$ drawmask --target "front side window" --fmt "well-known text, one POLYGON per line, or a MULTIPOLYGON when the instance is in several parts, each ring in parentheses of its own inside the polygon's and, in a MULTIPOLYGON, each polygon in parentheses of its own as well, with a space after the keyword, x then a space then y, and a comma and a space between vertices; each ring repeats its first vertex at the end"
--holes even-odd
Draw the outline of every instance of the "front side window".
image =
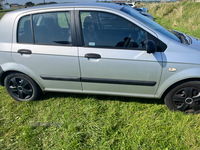
POLYGON ((113 14, 101 12, 81 12, 80 15, 82 30, 84 42, 84 45, 90 47, 101 47, 116 48, 135 49, 139 49, 143 50, 146 49, 144 42, 146 39, 146 32, 142 29, 130 22, 123 18, 113 14))
POLYGON ((70 16, 69 12, 54 12, 52 13, 47 13, 37 14, 33 15, 33 27, 35 44, 39 44, 62 45, 72 45, 71 40, 70 20, 70 16))
POLYGON ((31 28, 31 22, 30 15, 26 16, 25 16, 21 18, 18 24, 17 37, 17 42, 20 43, 33 43, 33 40, 31 28))

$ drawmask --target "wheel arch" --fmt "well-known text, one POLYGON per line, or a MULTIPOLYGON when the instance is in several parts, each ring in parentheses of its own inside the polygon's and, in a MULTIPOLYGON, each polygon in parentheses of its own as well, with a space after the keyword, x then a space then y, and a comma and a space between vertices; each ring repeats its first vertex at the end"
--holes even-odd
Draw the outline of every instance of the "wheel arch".
POLYGON ((4 86, 4 81, 7 75, 11 74, 12 73, 22 73, 22 72, 11 70, 9 71, 3 72, 1 75, 0 81, 0 85, 3 86, 4 86))
POLYGON ((43 86, 42 82, 37 81, 39 80, 36 76, 34 72, 24 66, 19 65, 15 63, 7 63, 9 64, 4 64, 0 66, 1 70, 2 70, 0 76, 0 85, 4 86, 4 81, 7 75, 11 74, 12 73, 20 73, 26 75, 32 79, 39 87, 41 90, 42 92, 44 88, 44 84, 43 86))
POLYGON ((175 87, 181 84, 192 81, 200 81, 200 78, 189 78, 185 79, 178 81, 175 83, 171 85, 162 93, 161 98, 161 99, 165 99, 164 98, 167 94, 167 93, 173 89, 175 87))
POLYGON ((4 72, 1 77, 0 84, 2 86, 4 86, 4 81, 7 75, 8 77, 9 74, 16 73, 20 73, 26 75, 32 79, 38 86, 41 90, 42 91, 43 91, 43 87, 42 89, 41 86, 35 81, 37 80, 35 80, 30 76, 29 75, 19 71, 14 70, 11 70, 4 72))

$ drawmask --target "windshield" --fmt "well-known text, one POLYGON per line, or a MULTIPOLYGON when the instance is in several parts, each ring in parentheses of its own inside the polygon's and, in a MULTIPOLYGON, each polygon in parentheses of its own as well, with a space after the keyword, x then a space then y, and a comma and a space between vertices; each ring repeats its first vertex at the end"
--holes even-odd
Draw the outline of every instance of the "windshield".
POLYGON ((132 16, 142 22, 146 25, 159 32, 172 39, 176 41, 181 42, 179 38, 175 35, 168 31, 163 27, 155 22, 149 19, 148 19, 142 15, 134 11, 137 11, 132 8, 127 7, 123 7, 121 10, 126 13, 132 16))

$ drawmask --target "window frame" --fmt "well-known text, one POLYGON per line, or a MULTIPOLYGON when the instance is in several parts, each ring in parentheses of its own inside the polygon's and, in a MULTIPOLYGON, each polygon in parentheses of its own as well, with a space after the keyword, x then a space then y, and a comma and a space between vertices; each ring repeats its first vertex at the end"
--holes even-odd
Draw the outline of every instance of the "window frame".
POLYGON ((20 16, 18 20, 17 19, 16 34, 16 43, 19 44, 26 44, 39 45, 54 46, 64 46, 71 47, 75 45, 73 44, 77 42, 76 41, 75 42, 73 37, 76 36, 75 33, 75 27, 71 25, 74 24, 74 11, 72 10, 56 10, 54 11, 45 11, 33 13, 31 13, 20 16), (70 20, 70 24, 71 40, 71 44, 69 45, 65 44, 67 45, 58 44, 57 45, 55 44, 45 44, 35 43, 35 39, 33 25, 33 15, 41 14, 50 13, 60 13, 58 12, 69 13, 70 18, 69 22, 70 20), (20 20, 24 17, 26 16, 30 16, 31 25, 32 41, 34 42, 30 43, 18 42, 18 33, 20 20))

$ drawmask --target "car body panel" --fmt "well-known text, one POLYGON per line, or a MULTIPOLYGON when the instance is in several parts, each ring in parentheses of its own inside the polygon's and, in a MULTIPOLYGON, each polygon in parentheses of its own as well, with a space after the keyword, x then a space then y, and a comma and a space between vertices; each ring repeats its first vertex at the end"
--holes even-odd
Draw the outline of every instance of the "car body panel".
POLYGON ((160 52, 152 54, 148 54, 144 51, 130 50, 119 50, 114 49, 112 50, 108 49, 94 48, 79 48, 80 66, 81 70, 81 74, 83 78, 93 78, 105 80, 109 80, 113 79, 118 80, 122 80, 136 81, 144 81, 148 82, 149 81, 156 82, 156 85, 152 86, 144 85, 134 85, 118 84, 113 84, 91 83, 83 82, 83 91, 92 91, 124 93, 131 93, 132 95, 136 94, 147 95, 152 95, 153 96, 159 84, 160 78, 162 71, 162 58, 160 52), (84 57, 86 53, 96 53, 101 55, 101 59, 89 59, 84 57))
POLYGON ((175 41, 171 41, 168 45, 166 50, 167 51, 163 52, 163 62, 174 63, 179 63, 184 65, 185 64, 200 64, 200 63, 198 55, 200 51, 199 47, 197 48, 191 48, 193 47, 192 45, 194 44, 189 45, 185 45, 181 43, 175 41), (180 56, 181 54, 181 58, 180 56))
POLYGON ((191 38, 192 42, 191 46, 190 44, 189 47, 200 50, 200 45, 199 47, 200 41, 200 39, 192 36, 188 36, 191 38))
POLYGON ((184 64, 184 65, 181 63, 163 63, 164 67, 163 72, 160 83, 160 85, 155 95, 155 98, 161 98, 164 93, 166 90, 167 89, 173 85, 174 85, 179 82, 189 80, 198 80, 200 79, 199 75, 200 71, 200 69, 199 65, 189 64, 184 64), (174 68, 177 70, 175 71, 169 71, 169 68, 174 68))
POLYGON ((200 74, 200 64, 199 57, 198 55, 200 51, 199 46, 198 49, 190 48, 194 46, 185 45, 181 43, 175 41, 171 41, 168 45, 168 47, 165 52, 162 52, 163 64, 163 71, 159 88, 155 96, 160 98, 166 89, 167 89, 172 85, 181 81, 189 79, 200 79, 199 72, 200 74), (170 70, 171 68, 175 69, 171 71, 170 70), (181 58, 180 56, 181 54, 181 58))

